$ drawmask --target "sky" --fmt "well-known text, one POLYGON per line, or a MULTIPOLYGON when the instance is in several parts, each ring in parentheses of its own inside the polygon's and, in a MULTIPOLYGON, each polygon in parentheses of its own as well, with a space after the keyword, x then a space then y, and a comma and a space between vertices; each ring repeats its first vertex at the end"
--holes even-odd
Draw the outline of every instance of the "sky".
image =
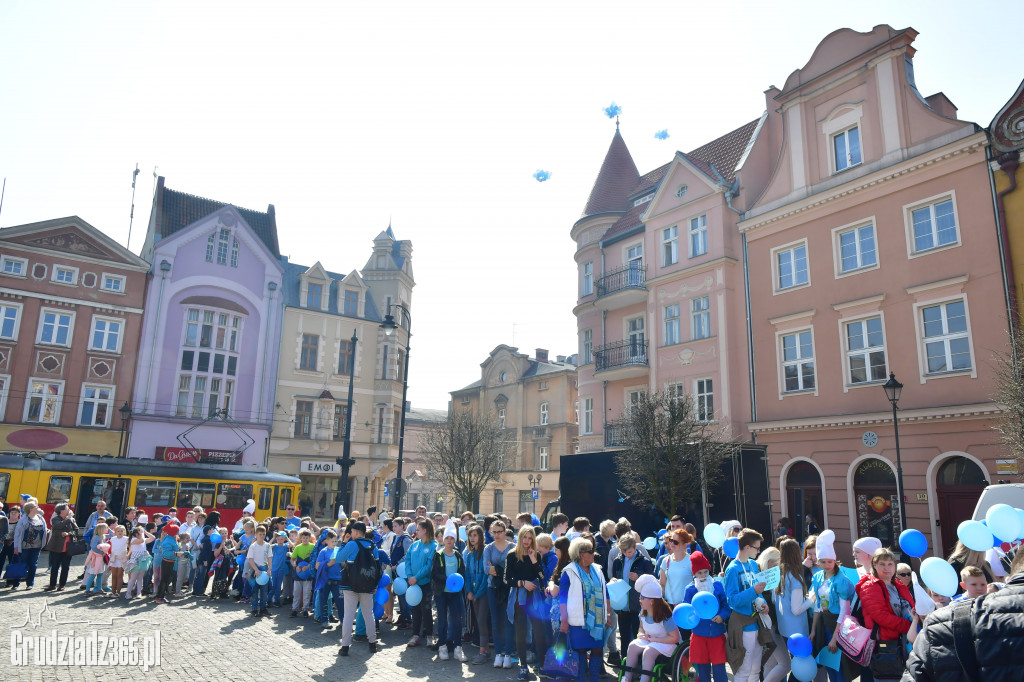
POLYGON ((959 117, 987 126, 1024 77, 1016 42, 995 36, 1003 2, 728 2, 431 2, 289 3, 5 2, 0 5, 0 175, 6 179, 0 228, 77 214, 124 245, 129 237, 133 170, 139 166, 130 249, 141 250, 157 173, 170 188, 254 209, 276 208, 281 250, 291 261, 345 273, 365 266, 375 236, 390 223, 398 239, 412 240, 415 274, 408 397, 415 407, 445 409, 451 392, 480 378, 480 365, 499 344, 514 345, 532 357, 539 346, 558 356, 576 353, 577 275, 569 229, 579 217, 615 129, 602 110, 614 102, 621 107, 621 131, 642 174, 761 115, 765 90, 805 64, 822 38, 841 27, 865 32, 880 24, 917 29, 916 82, 925 97, 942 90, 959 108, 959 117), (551 174, 543 183, 533 178, 538 169, 551 174))

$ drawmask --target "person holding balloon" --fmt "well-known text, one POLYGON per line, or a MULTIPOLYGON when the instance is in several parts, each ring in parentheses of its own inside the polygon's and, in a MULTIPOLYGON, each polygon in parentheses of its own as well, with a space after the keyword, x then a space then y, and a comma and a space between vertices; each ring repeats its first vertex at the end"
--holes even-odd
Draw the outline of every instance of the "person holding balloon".
MULTIPOLYGON (((680 615, 676 622, 681 627, 691 629, 689 658, 694 665, 700 680, 708 682, 727 682, 726 663, 726 623, 732 611, 728 604, 724 587, 721 582, 711 576, 711 564, 702 552, 693 552, 689 558, 693 579, 692 583, 685 589, 683 603, 693 608, 693 615, 680 615), (693 618, 700 618, 696 624, 691 623, 693 618)), ((689 613, 686 609, 679 613, 689 613)))
MULTIPOLYGON (((767 583, 755 581, 760 569, 755 559, 761 550, 764 539, 762 535, 753 529, 745 528, 736 536, 735 557, 726 570, 724 578, 727 601, 733 612, 730 618, 730 626, 727 632, 727 654, 734 671, 734 681, 739 682, 759 682, 762 656, 762 646, 768 642, 761 641, 759 630, 760 616, 768 613, 768 606, 763 594, 767 583)), ((769 642, 771 637, 770 632, 765 631, 769 642)))
POLYGON ((624 657, 626 662, 623 678, 626 682, 632 682, 634 672, 639 668, 642 672, 638 682, 649 682, 654 667, 659 656, 671 656, 680 640, 679 630, 673 619, 673 613, 669 604, 664 600, 662 588, 652 574, 644 574, 637 579, 634 588, 638 595, 639 613, 637 637, 629 643, 624 657))
POLYGON ((576 651, 579 657, 579 671, 578 682, 598 682, 602 669, 602 653, 607 629, 612 623, 605 580, 600 567, 594 563, 594 544, 588 539, 578 537, 571 541, 569 548, 570 563, 566 565, 559 580, 559 590, 560 632, 568 634, 569 646, 576 651))
POLYGON ((290 562, 294 575, 292 590, 292 609, 290 617, 294 618, 298 616, 299 611, 303 612, 304 616, 308 616, 310 608, 313 584, 313 570, 311 570, 310 559, 316 545, 312 541, 312 532, 307 528, 302 528, 298 534, 298 543, 290 553, 290 562))
POLYGON ((476 622, 479 647, 479 653, 471 661, 475 666, 485 663, 488 652, 488 643, 490 635, 490 619, 489 602, 487 598, 487 587, 488 579, 484 557, 485 541, 483 528, 474 523, 467 530, 467 546, 463 553, 463 557, 466 568, 465 576, 467 600, 476 622))
MULTIPOLYGON (((871 574, 859 581, 856 590, 862 606, 864 627, 871 631, 877 623, 879 628, 878 639, 871 663, 872 680, 892 679, 900 679, 907 657, 906 645, 903 639, 918 623, 919 617, 914 608, 915 602, 910 590, 900 581, 895 579, 897 558, 891 550, 883 547, 875 552, 871 564, 871 574), (883 647, 893 652, 883 655, 883 647), (888 663, 888 672, 882 667, 888 663), (891 672, 899 668, 898 675, 891 672)), ((923 566, 922 575, 928 574, 923 566)))
POLYGON ((428 642, 433 629, 431 602, 431 594, 430 573, 432 560, 437 551, 437 545, 434 535, 433 523, 428 517, 417 521, 415 533, 417 539, 410 547, 405 556, 404 562, 407 583, 410 589, 406 593, 406 599, 412 609, 413 623, 413 634, 406 646, 414 647, 428 642))
MULTIPOLYGON (((818 536, 816 542, 817 562, 821 570, 812 575, 810 598, 814 601, 814 614, 810 638, 816 645, 818 652, 827 647, 828 651, 835 655, 838 651, 839 622, 851 611, 851 602, 855 593, 855 587, 848 577, 841 571, 834 547, 835 533, 831 529, 827 529, 818 536)), ((840 669, 835 669, 826 666, 830 682, 846 682, 847 678, 840 669)))
POLYGON ((450 517, 444 526, 443 547, 435 553, 432 559, 430 571, 430 581, 437 611, 438 660, 444 661, 450 658, 464 663, 467 659, 462 649, 461 642, 465 608, 465 580, 467 572, 464 556, 457 551, 458 529, 450 517))

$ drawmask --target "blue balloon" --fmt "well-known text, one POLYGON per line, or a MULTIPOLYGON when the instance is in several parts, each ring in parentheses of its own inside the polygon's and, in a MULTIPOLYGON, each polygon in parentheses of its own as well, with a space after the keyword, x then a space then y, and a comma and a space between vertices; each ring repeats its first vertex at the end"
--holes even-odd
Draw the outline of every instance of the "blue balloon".
POLYGON ((701 619, 709 620, 713 618, 717 615, 719 608, 719 603, 714 594, 706 592, 699 592, 692 600, 691 604, 701 619))
POLYGON ((406 567, 404 562, 398 564, 396 571, 399 578, 408 579, 406 567))
POLYGON ((812 682, 816 677, 818 667, 816 661, 812 658, 808 656, 796 657, 792 659, 791 668, 792 675, 802 682, 812 682))
POLYGON ((468 541, 467 531, 465 526, 460 526, 458 530, 458 536, 461 541, 466 542, 468 541))
POLYGON ((256 575, 255 581, 257 584, 262 586, 268 584, 270 580, 269 574, 265 571, 261 571, 257 577, 256 575))
POLYGON ((1021 531, 1017 539, 1024 539, 1024 510, 1018 508, 1016 511, 1018 515, 1021 525, 1021 531))
POLYGON ((409 606, 416 606, 422 601, 422 589, 417 585, 408 586, 406 593, 406 601, 409 606))
POLYGON ((374 600, 376 604, 384 604, 388 601, 390 596, 387 590, 383 588, 378 588, 375 593, 374 600))
POLYGON ((925 585, 933 591, 943 596, 952 597, 956 594, 959 584, 959 577, 956 571, 946 560, 936 557, 929 557, 922 562, 920 570, 920 576, 925 585))
POLYGON ((682 629, 691 630, 699 624, 700 618, 693 606, 690 604, 683 603, 676 606, 673 612, 673 619, 676 625, 682 629))
POLYGON ((704 536, 705 540, 710 547, 717 549, 722 547, 725 540, 725 532, 721 525, 712 523, 707 525, 704 530, 704 536))
POLYGON ((923 533, 915 529, 906 529, 900 535, 899 540, 899 544, 902 550, 911 557, 917 558, 922 556, 927 552, 928 544, 926 537, 923 533))
POLYGON ((644 539, 643 544, 644 548, 649 551, 653 551, 657 546, 657 539, 653 537, 648 537, 644 539))
POLYGON ((737 557, 739 550, 739 545, 738 538, 732 537, 725 540, 723 544, 723 550, 727 556, 734 559, 737 557))
POLYGON ((668 532, 667 529, 662 529, 658 531, 657 536, 657 537, 660 541, 662 537, 668 532))
POLYGON ((445 587, 446 585, 446 591, 456 593, 462 590, 465 582, 463 576, 457 572, 447 576, 445 587))
POLYGON ((375 604, 373 610, 374 618, 378 620, 383 617, 384 613, 384 606, 381 604, 375 604))
POLYGON ((246 559, 245 555, 239 555, 236 560, 238 567, 243 567, 245 563, 246 559))
POLYGON ((392 583, 391 578, 388 574, 384 573, 381 578, 378 584, 378 588, 386 588, 392 583))
POLYGON ((532 525, 537 526, 541 525, 538 516, 535 514, 531 514, 531 519, 532 525))
POLYGON ((393 590, 395 594, 400 595, 406 594, 408 587, 407 581, 403 578, 399 578, 394 581, 393 586, 393 590))
POLYGON ((957 530, 957 535, 960 541, 968 548, 977 551, 986 551, 992 547, 994 539, 993 534, 985 524, 979 521, 968 520, 961 523, 957 530))
POLYGON ((986 512, 986 519, 988 527, 996 537, 1012 542, 1017 539, 1021 531, 1021 521, 1015 509, 1007 504, 995 504, 986 512))
POLYGON ((789 636, 787 646, 793 657, 808 657, 812 655, 813 649, 812 641, 805 635, 799 633, 789 636))
POLYGON ((218 533, 211 533, 209 536, 213 545, 222 544, 223 540, 222 536, 218 533))
POLYGON ((610 604, 613 610, 620 611, 625 611, 628 607, 628 602, 629 586, 628 581, 620 580, 615 580, 607 584, 607 588, 610 604))

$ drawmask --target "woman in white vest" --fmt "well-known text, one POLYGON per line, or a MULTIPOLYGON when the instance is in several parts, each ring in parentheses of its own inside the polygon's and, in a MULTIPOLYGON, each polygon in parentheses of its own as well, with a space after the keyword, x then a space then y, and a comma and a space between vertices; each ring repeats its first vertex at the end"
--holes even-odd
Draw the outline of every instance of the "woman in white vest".
POLYGON ((570 562, 563 571, 559 583, 560 631, 568 635, 568 645, 580 655, 578 682, 597 682, 602 669, 602 652, 607 628, 610 624, 610 611, 604 577, 600 567, 594 561, 594 547, 590 540, 580 537, 571 542, 569 549, 570 562))

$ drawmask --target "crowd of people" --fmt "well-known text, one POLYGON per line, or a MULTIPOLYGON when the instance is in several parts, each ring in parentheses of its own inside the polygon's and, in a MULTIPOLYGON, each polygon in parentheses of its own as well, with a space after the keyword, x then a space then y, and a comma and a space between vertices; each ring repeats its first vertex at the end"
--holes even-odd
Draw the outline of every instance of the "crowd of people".
POLYGON ((573 657, 580 682, 618 675, 627 682, 650 682, 660 659, 684 653, 702 682, 726 682, 726 663, 738 682, 779 682, 784 679, 859 680, 1021 679, 1015 663, 998 654, 1006 642, 977 628, 976 670, 987 670, 986 677, 971 677, 963 666, 954 614, 959 602, 990 610, 988 623, 1006 623, 1021 631, 1024 557, 972 551, 959 544, 949 560, 960 572, 962 593, 951 601, 926 588, 892 550, 872 536, 855 541, 851 569, 836 554, 834 533, 827 529, 797 542, 784 520, 775 526, 775 544, 736 520, 720 524, 734 551, 709 550, 698 538, 695 527, 676 515, 656 537, 641 539, 627 519, 601 521, 594 532, 589 519, 555 514, 546 533, 533 515, 428 514, 423 506, 407 517, 375 509, 347 514, 341 508, 334 526, 323 529, 288 505, 285 516, 257 520, 251 499, 233 529, 221 525, 217 510, 171 508, 155 520, 129 506, 115 519, 102 499, 81 528, 67 502, 58 503, 47 521, 35 499, 23 495, 22 505, 9 506, 0 517, 0 568, 10 589, 33 588, 42 549, 49 555, 49 591, 65 591, 73 556, 85 554, 84 573, 76 579, 85 598, 153 599, 163 605, 179 598, 233 599, 248 606, 249 618, 266 617, 274 607, 292 618, 312 618, 325 630, 340 622, 340 657, 348 656, 353 642, 365 642, 373 655, 382 626, 408 631, 407 648, 425 647, 448 660, 518 670, 518 679, 564 676, 566 656, 573 657), (875 651, 868 662, 843 635, 851 622, 871 633, 875 651), (798 669, 791 642, 803 638, 810 641, 816 670, 798 669), (769 588, 765 575, 777 567, 778 578, 769 588), (689 615, 681 605, 700 606, 699 616, 689 615))

